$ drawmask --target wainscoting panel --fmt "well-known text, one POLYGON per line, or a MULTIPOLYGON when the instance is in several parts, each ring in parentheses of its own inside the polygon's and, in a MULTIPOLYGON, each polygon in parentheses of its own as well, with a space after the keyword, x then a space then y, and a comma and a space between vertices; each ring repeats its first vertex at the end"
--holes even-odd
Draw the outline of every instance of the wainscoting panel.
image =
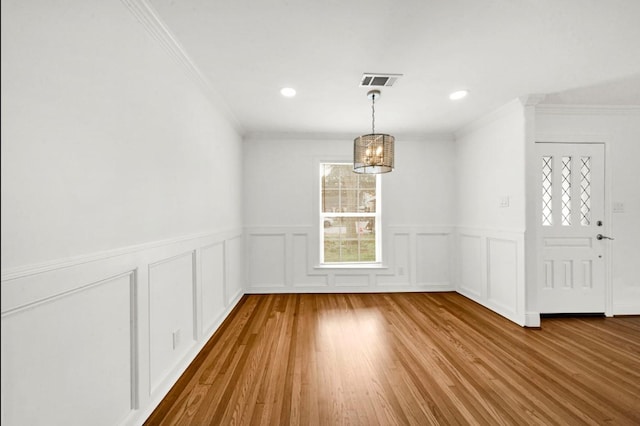
POLYGON ((14 269, 2 271, 2 424, 127 425, 141 425, 237 303, 244 291, 244 275, 242 230, 227 231, 189 236, 14 269))
POLYGON ((224 310, 225 304, 225 271, 224 242, 214 244, 201 248, 201 278, 202 294, 201 298, 202 320, 202 331, 207 332, 213 329, 220 313, 224 310))
POLYGON ((251 235, 248 240, 248 263, 249 267, 248 274, 248 285, 251 287, 276 287, 285 286, 286 250, 286 234, 263 235, 251 235))
POLYGON ((524 239, 524 231, 496 230, 465 228, 459 228, 457 235, 457 248, 458 292, 481 304, 516 323, 523 326, 528 325, 536 326, 539 324, 528 324, 529 320, 525 310, 524 239))
POLYGON ((412 241, 412 234, 408 232, 402 234, 400 230, 395 230, 392 235, 391 239, 392 243, 391 250, 388 250, 390 259, 389 263, 395 265, 394 271, 386 275, 380 274, 376 276, 377 286, 391 288, 391 286, 407 287, 411 285, 413 273, 415 267, 412 263, 412 251, 411 247, 412 241))
POLYGON ((452 258, 451 241, 450 234, 428 233, 418 233, 416 236, 416 273, 417 284, 421 286, 440 285, 448 285, 451 280, 450 262, 452 258))
POLYGON ((170 259, 164 260, 149 266, 149 282, 150 366, 150 387, 153 392, 161 382, 168 372, 181 360, 185 353, 195 343, 195 325, 194 270, 195 262, 194 253, 186 253, 170 259))
POLYGON ((347 287, 351 288, 356 287, 370 287, 370 278, 368 274, 334 274, 334 283, 336 287, 347 287))
POLYGON ((111 425, 121 422, 135 407, 135 368, 134 335, 131 328, 134 303, 132 299, 135 273, 132 271, 113 277, 26 305, 2 316, 2 385, 3 425, 42 424, 63 425, 78 424, 111 425))
POLYGON ((314 275, 308 272, 313 269, 310 264, 309 251, 309 236, 305 233, 300 234, 292 234, 292 265, 293 287, 328 287, 328 275, 314 275))
POLYGON ((247 268, 247 293, 322 292, 382 292, 405 291, 455 291, 455 286, 452 279, 453 227, 416 227, 390 226, 383 231, 383 262, 378 265, 319 265, 318 230, 313 227, 249 227, 245 229, 247 268))
POLYGON ((226 306, 234 305, 239 299, 244 292, 245 284, 245 276, 243 244, 243 239, 242 235, 237 235, 225 241, 225 270, 226 274, 225 281, 226 306))
POLYGON ((483 293, 486 283, 483 260, 484 256, 481 237, 477 235, 468 235, 461 232, 458 236, 458 246, 459 290, 462 290, 465 294, 473 296, 475 298, 485 298, 483 293))
POLYGON ((504 311, 514 315, 517 304, 517 291, 516 285, 518 281, 517 273, 518 269, 517 246, 517 241, 489 238, 487 240, 487 259, 488 263, 487 280, 487 297, 489 302, 499 307, 504 311))

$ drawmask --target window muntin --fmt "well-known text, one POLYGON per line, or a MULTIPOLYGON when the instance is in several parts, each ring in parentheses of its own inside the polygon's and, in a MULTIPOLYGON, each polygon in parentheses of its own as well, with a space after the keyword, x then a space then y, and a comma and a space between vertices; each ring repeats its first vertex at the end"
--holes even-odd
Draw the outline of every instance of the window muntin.
POLYGON ((354 174, 351 163, 320 163, 320 259, 322 264, 351 263, 375 263, 380 261, 380 182, 379 175, 363 174, 354 174))

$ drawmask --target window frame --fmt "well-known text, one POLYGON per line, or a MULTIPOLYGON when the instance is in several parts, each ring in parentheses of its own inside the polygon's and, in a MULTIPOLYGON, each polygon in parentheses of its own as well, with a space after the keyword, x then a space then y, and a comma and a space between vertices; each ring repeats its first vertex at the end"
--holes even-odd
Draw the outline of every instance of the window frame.
POLYGON ((333 165, 348 166, 353 174, 353 163, 342 160, 335 161, 319 161, 316 163, 318 172, 317 185, 317 206, 316 210, 318 217, 317 225, 318 223, 319 249, 319 267, 382 267, 382 215, 381 178, 379 174, 375 175, 376 182, 375 187, 375 199, 376 205, 375 212, 323 212, 323 182, 325 165, 333 165), (339 217, 349 218, 366 217, 370 217, 374 219, 375 225, 374 230, 375 260, 357 261, 340 261, 336 262, 330 261, 325 261, 324 242, 325 228, 324 223, 326 218, 337 218, 339 217))

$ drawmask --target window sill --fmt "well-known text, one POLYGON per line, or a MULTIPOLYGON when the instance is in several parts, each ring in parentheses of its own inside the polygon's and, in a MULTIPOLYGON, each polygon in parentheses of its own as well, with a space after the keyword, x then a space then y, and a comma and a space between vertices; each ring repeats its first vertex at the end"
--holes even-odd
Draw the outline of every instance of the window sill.
POLYGON ((372 269, 377 270, 388 269, 389 267, 381 263, 338 263, 334 264, 323 264, 315 265, 314 269, 324 270, 322 269, 357 269, 361 270, 364 269, 372 269))

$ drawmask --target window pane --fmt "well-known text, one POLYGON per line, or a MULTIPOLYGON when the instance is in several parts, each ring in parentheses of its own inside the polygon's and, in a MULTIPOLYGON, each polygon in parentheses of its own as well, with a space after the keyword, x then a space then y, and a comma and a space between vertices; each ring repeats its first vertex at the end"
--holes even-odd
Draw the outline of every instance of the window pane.
POLYGON ((376 176, 372 175, 365 175, 353 173, 351 164, 324 164, 322 169, 323 173, 322 178, 322 212, 329 213, 341 213, 376 212, 376 176))
POLYGON ((375 192, 376 186, 376 179, 375 175, 359 174, 359 178, 360 188, 366 190, 371 190, 375 192))
POLYGON ((561 222, 563 226, 571 226, 571 157, 562 157, 562 176, 561 189, 562 194, 561 199, 562 209, 561 218, 561 222))
POLYGON ((553 157, 549 156, 544 156, 542 159, 542 169, 541 167, 542 175, 542 226, 550 226, 553 224, 552 207, 552 165, 553 157))
POLYGON ((324 231, 324 262, 376 262, 375 233, 375 217, 335 217, 330 219, 330 224, 325 218, 324 231))
POLYGON ((591 222, 590 218, 591 206, 591 186, 590 188, 591 181, 590 168, 591 170, 590 157, 581 157, 581 165, 580 169, 581 179, 580 187, 581 193, 580 199, 581 205, 580 214, 581 212, 581 226, 589 226, 591 222))

